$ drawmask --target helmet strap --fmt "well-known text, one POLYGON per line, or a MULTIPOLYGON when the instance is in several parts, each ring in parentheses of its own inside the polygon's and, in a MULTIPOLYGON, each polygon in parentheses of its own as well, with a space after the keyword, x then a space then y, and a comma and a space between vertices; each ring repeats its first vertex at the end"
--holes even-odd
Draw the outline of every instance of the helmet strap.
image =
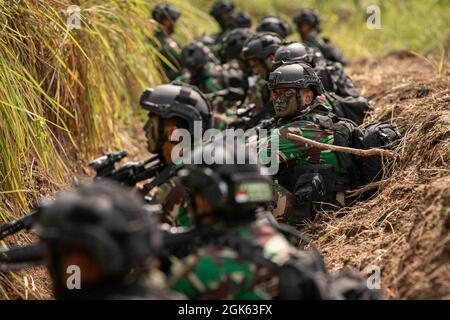
POLYGON ((297 107, 297 111, 301 111, 302 109, 302 96, 299 88, 296 88, 296 95, 297 107))
POLYGON ((158 117, 158 138, 157 143, 156 150, 161 153, 162 151, 163 146, 167 139, 166 138, 165 128, 163 119, 160 117, 158 117))

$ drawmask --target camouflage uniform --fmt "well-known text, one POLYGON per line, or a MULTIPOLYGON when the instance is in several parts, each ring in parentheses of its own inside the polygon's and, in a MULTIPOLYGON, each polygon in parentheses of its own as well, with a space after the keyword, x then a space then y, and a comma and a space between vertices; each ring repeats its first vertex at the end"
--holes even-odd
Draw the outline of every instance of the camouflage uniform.
MULTIPOLYGON (((276 298, 278 291, 278 279, 265 268, 248 259, 241 257, 239 252, 234 249, 222 244, 220 237, 210 241, 204 246, 184 259, 173 264, 171 277, 168 279, 172 290, 183 294, 190 299, 209 299, 264 300, 276 298)), ((253 241, 262 248, 264 256, 277 264, 282 264, 295 253, 296 249, 287 241, 285 237, 268 224, 262 221, 257 221, 249 225, 240 226, 229 231, 229 235, 239 238, 253 241)))
MULTIPOLYGON (((316 141, 327 144, 333 144, 334 140, 334 134, 332 130, 323 127, 315 120, 315 115, 321 115, 326 116, 331 112, 332 106, 324 96, 319 96, 313 103, 306 107, 305 111, 299 116, 288 119, 279 119, 274 128, 279 130, 277 135, 279 139, 278 151, 278 155, 280 163, 280 168, 276 177, 280 187, 275 189, 277 193, 274 198, 274 216, 279 220, 294 225, 298 223, 302 218, 311 218, 309 217, 298 217, 305 214, 292 209, 296 207, 295 200, 295 185, 303 169, 316 165, 329 165, 333 175, 337 175, 336 184, 333 189, 340 192, 346 189, 345 181, 347 180, 345 170, 341 167, 335 152, 317 149, 306 144, 288 139, 287 134, 292 133, 297 134, 316 141)), ((260 156, 269 157, 269 153, 271 140, 269 134, 268 139, 259 141, 258 145, 260 156)), ((334 199, 330 199, 331 201, 336 200, 337 195, 333 193, 334 199)), ((338 201, 342 201, 342 194, 340 193, 338 201)))
POLYGON ((179 46, 175 40, 161 31, 157 31, 155 34, 155 38, 156 38, 158 42, 152 41, 155 46, 161 54, 167 61, 160 58, 162 68, 165 74, 169 80, 174 80, 180 75, 181 71, 181 50, 179 46), (172 66, 170 66, 167 62, 168 61, 172 66))
POLYGON ((255 77, 255 79, 254 83, 250 83, 246 98, 244 105, 247 106, 254 105, 256 111, 262 108, 264 104, 263 101, 262 96, 262 92, 263 88, 266 83, 266 81, 258 77, 255 77))

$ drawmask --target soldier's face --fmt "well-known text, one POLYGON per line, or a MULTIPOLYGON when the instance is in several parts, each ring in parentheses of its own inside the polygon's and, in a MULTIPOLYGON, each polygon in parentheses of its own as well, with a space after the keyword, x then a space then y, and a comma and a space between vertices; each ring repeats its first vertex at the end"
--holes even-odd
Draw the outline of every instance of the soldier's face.
POLYGON ((314 37, 316 32, 315 33, 315 29, 308 23, 301 23, 297 28, 297 29, 301 36, 303 40, 308 40, 314 37))
POLYGON ((282 88, 278 89, 272 90, 272 96, 274 108, 275 112, 278 117, 285 117, 295 115, 297 112, 297 98, 295 89, 287 88, 282 88))
POLYGON ((263 79, 267 79, 268 73, 266 68, 261 61, 260 61, 256 59, 250 59, 249 58, 248 63, 254 74, 259 76, 259 77, 263 79))
POLYGON ((173 33, 175 28, 175 22, 170 19, 166 18, 165 17, 162 23, 162 24, 164 27, 168 35, 169 35, 173 33))

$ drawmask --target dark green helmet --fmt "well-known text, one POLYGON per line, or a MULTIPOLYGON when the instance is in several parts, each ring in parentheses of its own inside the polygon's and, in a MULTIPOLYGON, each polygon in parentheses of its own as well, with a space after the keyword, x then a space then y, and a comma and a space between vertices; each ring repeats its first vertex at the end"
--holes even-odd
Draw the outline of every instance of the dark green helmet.
POLYGON ((252 24, 251 18, 250 15, 244 12, 232 12, 230 15, 229 21, 227 23, 228 29, 233 30, 239 28, 250 28, 252 24))
POLYGON ((304 9, 300 11, 293 17, 293 22, 294 22, 296 26, 300 26, 305 23, 308 23, 315 29, 319 32, 321 31, 321 27, 320 20, 319 16, 317 12, 311 9, 304 9))
POLYGON ((101 274, 99 282, 122 277, 128 274, 132 269, 139 268, 147 269, 149 257, 157 255, 160 244, 160 235, 157 229, 157 220, 155 216, 146 212, 144 204, 140 198, 112 182, 99 182, 83 185, 72 191, 67 191, 59 195, 56 200, 42 203, 36 227, 37 232, 41 240, 47 245, 50 262, 49 268, 54 284, 56 295, 64 295, 68 290, 65 282, 61 283, 68 270, 61 270, 61 259, 64 253, 71 252, 83 252, 93 259, 101 274))
POLYGON ((248 39, 244 45, 243 50, 244 57, 246 60, 253 59, 265 60, 268 56, 275 53, 277 49, 281 46, 282 42, 281 37, 274 33, 266 32, 259 33, 248 39))
POLYGON ((313 59, 312 57, 314 53, 307 47, 301 43, 297 42, 293 42, 282 46, 276 51, 273 61, 273 68, 275 69, 286 63, 306 63, 311 65, 313 59))
POLYGON ((302 89, 311 88, 316 96, 317 96, 323 93, 323 89, 322 84, 319 78, 312 68, 308 65, 304 64, 295 63, 293 64, 289 64, 283 65, 279 67, 269 74, 269 88, 273 90, 281 88, 291 88, 302 89))
POLYGON ((177 21, 181 14, 180 12, 174 5, 166 3, 161 3, 157 5, 156 5, 152 11, 152 15, 153 19, 160 23, 162 23, 164 19, 164 18, 168 18, 169 20, 173 22, 177 21))
POLYGON ((255 34, 251 29, 239 28, 232 31, 228 34, 224 40, 224 55, 227 60, 238 59, 244 46, 245 42, 255 34))
MULTIPOLYGON (((257 209, 267 207, 272 198, 272 187, 270 179, 262 174, 262 169, 257 163, 256 158, 252 158, 249 151, 244 144, 236 143, 226 143, 226 136, 216 137, 214 141, 194 150, 190 156, 191 163, 195 163, 195 159, 205 159, 201 156, 214 154, 214 160, 212 164, 186 164, 179 174, 182 178, 182 182, 190 192, 194 204, 196 195, 203 195, 207 200, 213 213, 213 217, 218 221, 230 223, 254 218, 257 209)), ((197 223, 202 222, 196 217, 197 223)))
POLYGON ((198 70, 202 69, 208 62, 218 63, 217 59, 214 56, 208 47, 199 41, 194 41, 189 44, 183 48, 181 55, 181 61, 183 66, 189 69, 198 70))
POLYGON ((186 120, 189 126, 191 134, 194 129, 194 121, 201 121, 203 126, 203 131, 212 127, 212 110, 209 102, 202 92, 198 88, 179 82, 174 82, 170 84, 164 84, 152 89, 147 89, 142 95, 140 101, 141 106, 152 113, 166 119, 177 117, 186 120))
POLYGON ((284 20, 282 18, 273 16, 269 16, 262 19, 258 24, 256 28, 257 33, 258 32, 270 32, 278 34, 281 38, 285 38, 292 33, 292 30, 288 23, 284 20))

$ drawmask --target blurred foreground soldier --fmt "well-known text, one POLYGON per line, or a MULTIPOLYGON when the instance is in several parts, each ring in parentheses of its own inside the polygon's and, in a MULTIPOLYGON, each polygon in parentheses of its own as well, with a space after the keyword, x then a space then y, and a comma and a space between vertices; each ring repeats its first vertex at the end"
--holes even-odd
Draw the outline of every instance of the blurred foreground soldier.
POLYGON ((331 43, 330 39, 326 38, 322 38, 320 35, 321 29, 320 20, 318 14, 313 10, 308 9, 304 9, 299 12, 294 16, 293 21, 295 24, 303 42, 310 47, 319 49, 325 58, 331 61, 335 62, 339 62, 344 65, 348 64, 346 60, 341 53, 335 45, 331 43))
POLYGON ((259 32, 270 32, 278 34, 282 39, 284 39, 291 34, 292 34, 292 30, 288 23, 283 19, 279 17, 271 16, 263 18, 256 27, 256 31, 259 32))
POLYGON ((161 60, 162 69, 169 80, 174 80, 181 72, 181 50, 179 46, 171 36, 174 31, 175 25, 181 14, 175 6, 165 3, 160 4, 156 5, 152 12, 153 19, 158 22, 159 26, 153 37, 157 40, 157 44, 152 41, 157 48, 167 61, 161 60))
POLYGON ((195 212, 196 227, 203 230, 204 244, 192 254, 174 264, 169 282, 172 289, 185 295, 191 299, 320 299, 346 299, 346 293, 356 287, 360 288, 365 281, 356 274, 356 285, 346 282, 350 286, 333 285, 334 280, 328 275, 320 255, 316 250, 310 252, 297 250, 283 234, 288 228, 283 228, 271 220, 264 211, 272 197, 271 180, 262 175, 259 165, 249 163, 249 157, 245 157, 246 162, 238 165, 238 149, 234 149, 235 145, 210 145, 204 147, 209 155, 213 151, 207 148, 213 148, 216 161, 225 164, 197 165, 187 165, 180 173, 183 183, 189 191, 195 212))
POLYGON ((103 300, 130 299, 171 299, 172 295, 164 289, 146 285, 144 280, 148 275, 148 271, 152 257, 156 256, 160 246, 160 238, 155 217, 146 212, 140 198, 111 182, 97 183, 85 185, 73 191, 64 192, 54 201, 42 206, 37 224, 37 231, 48 252, 48 268, 52 280, 54 293, 57 299, 99 299, 103 300))
MULTIPOLYGON (((327 144, 332 144, 339 139, 349 139, 349 137, 334 136, 333 126, 338 119, 331 113, 332 107, 323 95, 323 90, 319 79, 310 66, 299 64, 288 64, 278 68, 270 74, 269 86, 272 94, 274 108, 278 119, 273 125, 271 129, 278 129, 278 149, 280 168, 276 176, 278 183, 295 197, 295 210, 287 210, 282 213, 274 213, 279 220, 295 225, 303 220, 312 218, 319 208, 326 203, 339 207, 345 205, 345 198, 344 191, 349 189, 350 176, 340 158, 342 154, 326 150, 321 150, 307 144, 290 140, 287 136, 290 132, 327 144)), ((268 152, 271 138, 260 142, 262 152, 268 152)), ((352 123, 343 121, 342 125, 356 126, 352 123)))
POLYGON ((174 83, 161 85, 153 89, 146 90, 141 96, 140 103, 145 110, 149 111, 148 120, 144 127, 148 144, 146 149, 153 154, 157 153, 161 155, 163 163, 168 167, 158 175, 159 186, 154 197, 155 202, 162 205, 163 216, 162 221, 171 225, 186 226, 191 226, 191 221, 189 213, 189 203, 184 188, 180 185, 178 177, 172 177, 181 164, 179 162, 181 155, 176 155, 172 159, 172 152, 178 143, 170 139, 177 129, 187 129, 191 136, 190 144, 192 148, 202 141, 204 131, 212 127, 212 111, 208 100, 198 88, 181 83, 174 83), (195 125, 201 125, 201 129, 195 134, 195 125))

